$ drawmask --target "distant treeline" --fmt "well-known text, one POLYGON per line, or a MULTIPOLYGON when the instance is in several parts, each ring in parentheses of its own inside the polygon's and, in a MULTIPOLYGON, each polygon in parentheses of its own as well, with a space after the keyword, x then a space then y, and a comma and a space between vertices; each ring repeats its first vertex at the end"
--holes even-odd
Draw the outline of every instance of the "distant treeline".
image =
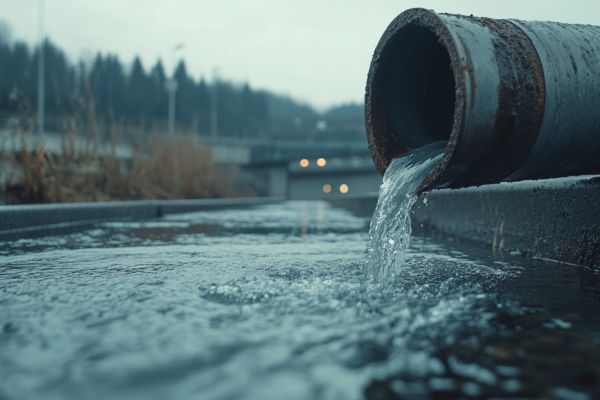
MULTIPOLYGON (((43 47, 45 63, 45 101, 48 129, 59 129, 57 121, 77 121, 81 124, 93 122, 96 126, 113 129, 151 131, 158 132, 166 130, 168 110, 167 76, 160 59, 149 70, 145 69, 139 58, 135 58, 132 65, 125 66, 116 55, 98 53, 91 61, 72 64, 60 49, 47 40, 43 47)), ((177 131, 201 134, 209 134, 211 121, 211 101, 216 98, 218 129, 220 135, 251 138, 272 138, 288 140, 303 140, 308 138, 324 140, 364 141, 363 109, 361 104, 348 104, 334 107, 321 114, 309 105, 298 102, 288 97, 253 88, 248 84, 236 84, 223 80, 209 82, 191 77, 183 60, 177 65, 174 76, 178 84, 175 119, 177 131)), ((10 117, 34 118, 36 112, 38 49, 32 49, 22 42, 11 42, 0 37, 0 122, 4 123, 10 117)))

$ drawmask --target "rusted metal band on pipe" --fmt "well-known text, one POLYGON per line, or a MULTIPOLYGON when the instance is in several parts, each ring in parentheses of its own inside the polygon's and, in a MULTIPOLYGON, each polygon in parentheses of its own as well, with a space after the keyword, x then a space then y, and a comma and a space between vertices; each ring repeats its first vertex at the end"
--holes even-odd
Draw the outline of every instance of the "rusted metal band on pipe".
POLYGON ((546 105, 542 124, 534 147, 529 157, 512 177, 513 179, 532 178, 545 175, 550 176, 564 176, 565 171, 574 174, 596 173, 600 171, 600 26, 573 25, 550 22, 533 22, 511 21, 524 31, 531 40, 537 50, 544 72, 546 96, 546 105))
POLYGON ((440 14, 425 9, 411 9, 401 14, 390 23, 375 50, 368 77, 365 102, 366 127, 370 150, 377 169, 383 173, 393 158, 434 141, 443 140, 447 142, 445 154, 441 162, 425 181, 420 190, 443 186, 455 187, 517 179, 563 176, 575 173, 594 173, 600 171, 600 157, 591 153, 600 143, 600 80, 597 75, 600 70, 600 28, 548 23, 534 23, 440 14), (572 67, 579 74, 561 82, 560 74, 574 74, 566 67, 572 67), (586 101, 585 115, 570 107, 586 101), (571 154, 585 142, 590 147, 579 154, 571 154), (567 32, 561 42, 556 38, 562 31, 567 32), (575 130, 567 129, 576 117, 575 130), (560 56, 561 60, 556 66, 553 59, 560 56), (560 49, 544 50, 552 46, 561 46, 560 49), (576 46, 578 50, 569 51, 569 46, 576 46))

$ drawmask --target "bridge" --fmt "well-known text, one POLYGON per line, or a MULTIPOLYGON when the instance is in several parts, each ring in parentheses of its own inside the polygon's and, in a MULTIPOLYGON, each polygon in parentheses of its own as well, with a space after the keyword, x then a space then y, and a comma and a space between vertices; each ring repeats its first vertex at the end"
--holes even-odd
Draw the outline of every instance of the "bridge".
POLYGON ((234 163, 240 166, 244 172, 251 176, 264 195, 297 199, 317 199, 340 195, 370 193, 377 191, 381 181, 381 177, 374 168, 372 160, 369 154, 366 142, 295 141, 282 141, 230 138, 224 137, 218 138, 200 137, 200 141, 211 150, 215 163, 234 163))
MULTIPOLYGON (((377 191, 382 177, 375 170, 365 142, 351 141, 347 143, 336 141, 292 141, 222 137, 215 138, 208 136, 199 135, 193 136, 201 144, 209 149, 216 164, 237 164, 244 174, 250 178, 264 195, 282 197, 293 199, 320 199, 338 195, 357 194, 377 191)), ((43 146, 51 153, 59 154, 63 149, 64 135, 48 132, 42 137, 32 134, 23 134, 22 138, 7 131, 0 131, 0 152, 20 150, 25 142, 30 147, 43 146)), ((126 143, 110 143, 97 141, 93 143, 94 151, 100 154, 110 154, 126 162, 130 160, 134 154, 132 146, 126 143)), ((74 149, 81 151, 91 148, 90 140, 80 136, 74 136, 71 140, 74 149)))
POLYGON ((291 161, 273 162, 245 166, 243 170, 252 175, 255 182, 265 195, 299 200, 316 199, 326 199, 333 196, 342 196, 350 194, 360 194, 377 192, 381 181, 381 177, 374 167, 371 158, 362 156, 340 156, 328 157, 324 156, 317 158, 310 158, 306 157, 291 161))

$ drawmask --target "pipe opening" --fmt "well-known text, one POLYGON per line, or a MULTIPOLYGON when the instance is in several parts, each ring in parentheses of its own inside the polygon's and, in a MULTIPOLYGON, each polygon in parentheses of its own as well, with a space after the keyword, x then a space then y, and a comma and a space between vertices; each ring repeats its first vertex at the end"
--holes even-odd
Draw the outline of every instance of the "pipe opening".
POLYGON ((436 141, 448 141, 453 127, 455 100, 455 81, 449 54, 434 32, 427 28, 413 24, 409 24, 399 30, 389 45, 393 46, 386 52, 388 56, 385 76, 388 82, 387 95, 393 131, 401 146, 406 149, 414 149, 436 141))

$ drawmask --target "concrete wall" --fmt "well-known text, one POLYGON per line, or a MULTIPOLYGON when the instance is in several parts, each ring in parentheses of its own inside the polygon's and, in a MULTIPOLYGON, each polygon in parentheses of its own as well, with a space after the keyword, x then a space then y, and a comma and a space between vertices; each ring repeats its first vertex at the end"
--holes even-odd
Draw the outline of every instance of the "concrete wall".
POLYGON ((281 162, 277 163, 270 163, 259 165, 248 166, 243 169, 244 174, 250 179, 258 190, 260 195, 275 197, 287 198, 289 181, 288 166, 288 162, 281 162))
POLYGON ((231 165, 231 163, 240 165, 247 164, 251 161, 251 150, 248 146, 238 145, 240 146, 228 145, 211 144, 209 148, 214 162, 220 164, 226 163, 231 165))
POLYGON ((600 175, 505 183, 453 190, 434 190, 427 195, 427 204, 418 201, 414 210, 413 221, 416 229, 429 228, 445 233, 488 244, 496 252, 515 252, 588 266, 600 266, 600 175))
MULTIPOLYGON (((574 177, 506 183, 459 189, 442 189, 428 192, 426 205, 421 198, 415 205, 412 216, 413 230, 425 234, 436 232, 480 243, 497 253, 510 253, 550 259, 579 265, 600 267, 600 176, 578 176, 574 177)), ((377 191, 369 194, 349 196, 335 196, 330 198, 333 204, 346 208, 360 215, 370 216, 374 210, 377 202, 377 191)))

